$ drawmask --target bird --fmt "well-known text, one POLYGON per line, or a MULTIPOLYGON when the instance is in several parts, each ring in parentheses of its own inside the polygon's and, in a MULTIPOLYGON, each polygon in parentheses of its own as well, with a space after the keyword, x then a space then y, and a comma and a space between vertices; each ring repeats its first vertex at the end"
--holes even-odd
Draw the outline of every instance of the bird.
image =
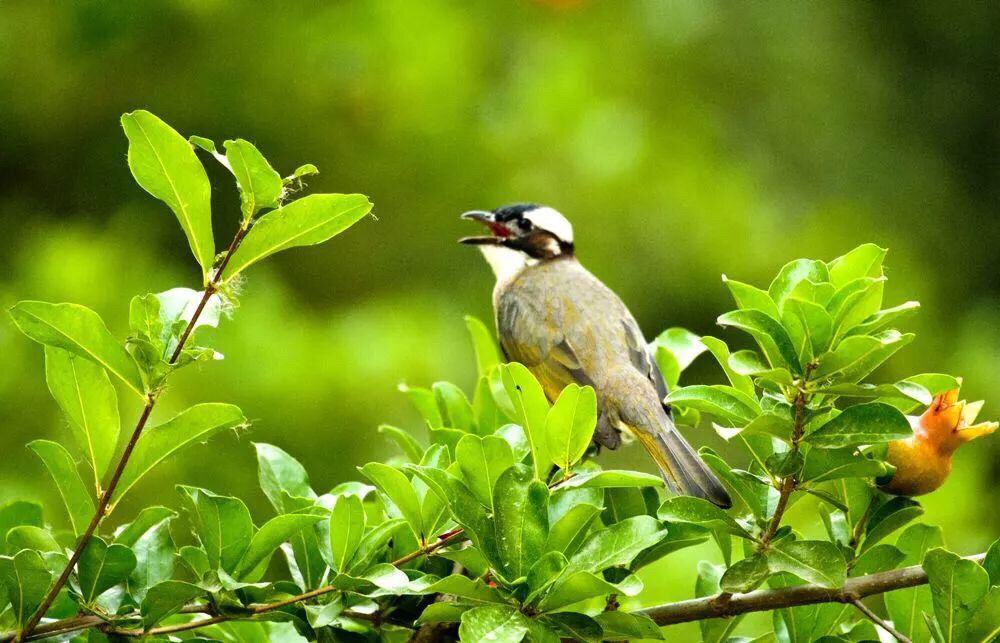
POLYGON ((617 449, 623 441, 637 440, 651 456, 670 492, 704 499, 724 509, 733 504, 727 490, 676 428, 666 398, 668 391, 663 377, 634 316, 618 296, 580 263, 575 254, 573 225, 556 209, 530 202, 462 213, 461 218, 483 224, 490 234, 461 238, 460 243, 478 247, 496 277, 493 301, 498 338, 506 360, 523 363, 539 381, 548 399, 553 402, 569 383, 594 387, 598 402, 598 419, 593 442, 610 449, 617 449))
POLYGON ((961 445, 994 432, 999 425, 995 422, 985 422, 973 424, 984 402, 967 403, 958 399, 959 389, 953 389, 937 395, 924 413, 919 416, 908 416, 913 432, 910 437, 889 442, 885 460, 896 468, 890 475, 876 481, 882 490, 895 495, 914 496, 927 494, 942 486, 952 470, 952 456, 961 445))

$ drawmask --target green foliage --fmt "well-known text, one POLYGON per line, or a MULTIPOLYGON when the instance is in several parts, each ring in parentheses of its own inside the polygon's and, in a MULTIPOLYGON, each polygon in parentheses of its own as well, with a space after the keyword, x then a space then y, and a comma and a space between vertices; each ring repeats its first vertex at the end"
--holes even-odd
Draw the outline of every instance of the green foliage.
MULTIPOLYGON (((669 328, 651 344, 679 422, 695 424, 705 415, 724 438, 743 445, 746 463, 736 466, 709 448, 700 454, 737 500, 729 511, 694 497, 664 497, 663 480, 647 473, 604 469, 588 456, 599 413, 595 389, 571 384, 550 401, 529 367, 504 363, 488 328, 474 317, 465 319, 476 357, 476 384, 471 396, 451 382, 401 388, 422 418, 427 438, 388 425, 380 428, 402 451, 399 457, 358 467, 367 482, 351 481, 319 494, 296 458, 272 444, 255 444, 259 486, 275 512, 258 527, 244 499, 182 484, 176 487, 187 508, 182 521, 170 507, 148 507, 111 534, 105 527, 85 540, 70 582, 47 609, 52 617, 86 611, 111 626, 150 629, 189 622, 199 610, 217 616, 205 634, 228 640, 271 636, 262 619, 281 620, 292 636, 313 640, 401 640, 422 623, 452 623, 463 640, 524 641, 658 639, 664 635, 649 617, 619 609, 619 602, 641 594, 643 569, 672 553, 713 539, 727 565, 700 564, 693 590, 700 596, 811 583, 835 590, 850 577, 923 561, 930 587, 907 589, 886 598, 886 611, 916 641, 930 630, 943 641, 988 640, 996 634, 998 555, 992 550, 984 568, 939 548, 940 532, 922 525, 910 525, 892 546, 887 540, 923 513, 918 502, 880 493, 873 480, 892 475, 883 444, 912 435, 905 413, 958 383, 951 376, 923 373, 888 385, 863 380, 913 337, 888 327, 916 308, 914 302, 884 309, 883 249, 868 244, 830 262, 799 259, 784 266, 766 290, 726 279, 738 307, 718 317, 719 325, 746 333, 757 347, 734 351, 721 339, 669 328), (785 509, 805 497, 813 497, 827 540, 782 525, 785 509), (685 370, 704 352, 716 359, 729 383, 679 386, 685 370), (280 550, 284 565, 271 564, 280 550)), ((281 250, 323 242, 361 220, 373 207, 361 194, 318 194, 287 201, 314 167, 305 166, 283 179, 254 145, 242 139, 225 141, 223 155, 208 138, 185 139, 153 115, 140 111, 124 116, 132 172, 140 185, 174 211, 202 269, 204 291, 180 288, 134 297, 129 308, 129 337, 119 342, 95 312, 73 304, 19 303, 10 311, 18 328, 46 348, 46 375, 52 395, 68 419, 76 449, 50 441, 31 442, 64 500, 72 533, 67 536, 46 526, 39 506, 18 502, 0 509, 2 616, 12 629, 25 627, 68 560, 64 545, 84 533, 95 511, 112 512, 130 489, 166 459, 226 429, 243 429, 248 422, 237 406, 199 403, 162 423, 145 426, 174 372, 185 365, 221 358, 211 346, 211 331, 235 306, 234 279, 251 265, 281 250), (234 174, 243 215, 229 251, 215 256, 207 176, 192 146, 207 151, 234 174), (142 418, 118 463, 120 423, 115 383, 142 397, 142 418), (78 458, 93 472, 95 495, 82 480, 78 458)), ((849 609, 834 604, 789 607, 774 612, 774 638, 788 643, 870 635, 849 609)), ((700 628, 705 641, 730 641, 742 619, 705 619, 700 628)))

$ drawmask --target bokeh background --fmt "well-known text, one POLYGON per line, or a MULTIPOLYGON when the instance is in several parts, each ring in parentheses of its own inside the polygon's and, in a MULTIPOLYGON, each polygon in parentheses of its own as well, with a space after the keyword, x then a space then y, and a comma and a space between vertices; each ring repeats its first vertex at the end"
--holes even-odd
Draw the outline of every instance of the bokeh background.
MULTIPOLYGON (((376 214, 328 245, 282 254, 249 272, 235 316, 216 335, 225 361, 179 373, 156 415, 162 418, 196 401, 232 401, 255 421, 250 432, 220 437, 162 468, 142 485, 122 514, 152 501, 177 504, 170 487, 177 480, 245 496, 260 520, 268 511, 256 486, 252 440, 276 443, 303 461, 320 491, 355 474, 355 465, 393 453, 375 428, 383 421, 419 430, 419 421, 396 386, 447 379, 471 386, 475 369, 462 315, 488 317, 492 277, 476 253, 454 242, 470 230, 456 218, 463 210, 529 200, 554 205, 575 221, 581 260, 623 296, 650 337, 672 324, 715 334, 714 319, 729 304, 720 274, 762 284, 787 260, 802 256, 829 259, 866 240, 890 247, 888 304, 919 298, 924 307, 909 324, 919 338, 878 375, 887 382, 920 371, 964 375, 968 399, 986 398, 985 418, 1000 416, 1000 277, 997 261, 999 187, 1000 5, 993 3, 883 2, 873 3, 584 2, 228 2, 219 0, 60 3, 8 0, 0 4, 0 305, 26 298, 79 302, 96 309, 122 335, 127 328, 127 302, 133 294, 198 284, 195 265, 171 213, 136 187, 126 166, 119 114, 138 107, 150 109, 186 135, 251 139, 284 174, 305 161, 319 165, 316 191, 364 192, 376 203, 376 214)), ((49 502, 51 520, 62 520, 41 466, 22 445, 36 437, 65 438, 67 431, 44 386, 42 353, 6 320, 0 322, 0 502, 27 495, 49 502)), ((925 499, 926 521, 942 525, 954 550, 977 551, 1000 533, 1000 438, 958 452, 955 473, 945 488, 925 499)), ((716 555, 709 546, 676 554, 648 575, 647 602, 690 596, 695 559, 716 555)), ((216 238, 229 239, 239 213, 236 191, 222 168, 206 162, 213 185, 216 238)), ((721 375, 706 361, 693 367, 688 381, 717 381, 721 375)), ((693 442, 726 449, 707 427, 687 432, 693 442)), ((816 528, 806 502, 790 514, 805 529, 816 528)), ((618 462, 651 468, 635 451, 615 456, 618 462)), ((696 629, 683 625, 672 630, 682 641, 696 629)))

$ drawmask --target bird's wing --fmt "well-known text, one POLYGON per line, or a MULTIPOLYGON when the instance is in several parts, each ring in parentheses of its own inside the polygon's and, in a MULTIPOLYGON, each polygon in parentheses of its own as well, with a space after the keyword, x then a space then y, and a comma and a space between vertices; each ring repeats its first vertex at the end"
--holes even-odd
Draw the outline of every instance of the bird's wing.
POLYGON ((558 298, 542 310, 535 299, 511 296, 499 298, 497 304, 497 323, 502 351, 508 360, 520 362, 529 368, 539 380, 549 399, 555 399, 564 387, 571 383, 594 384, 587 375, 573 347, 567 338, 563 326, 557 321, 564 316, 564 301, 558 298))
MULTIPOLYGON (((631 315, 627 314, 622 323, 629 352, 629 358, 633 366, 648 379, 652 382, 661 403, 667 396, 669 392, 656 360, 645 340, 637 323, 631 315)), ((664 403, 664 408, 670 413, 669 407, 664 403)))

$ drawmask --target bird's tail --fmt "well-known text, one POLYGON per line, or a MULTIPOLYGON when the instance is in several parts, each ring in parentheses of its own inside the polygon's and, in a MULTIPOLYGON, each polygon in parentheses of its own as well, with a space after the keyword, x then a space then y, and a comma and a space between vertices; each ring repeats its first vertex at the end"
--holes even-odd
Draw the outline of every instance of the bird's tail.
POLYGON ((656 463, 669 489, 676 494, 687 495, 705 499, 722 508, 728 508, 733 504, 726 489, 712 471, 711 472, 694 450, 677 430, 668 415, 664 411, 658 420, 659 427, 655 432, 635 431, 636 436, 656 463))

